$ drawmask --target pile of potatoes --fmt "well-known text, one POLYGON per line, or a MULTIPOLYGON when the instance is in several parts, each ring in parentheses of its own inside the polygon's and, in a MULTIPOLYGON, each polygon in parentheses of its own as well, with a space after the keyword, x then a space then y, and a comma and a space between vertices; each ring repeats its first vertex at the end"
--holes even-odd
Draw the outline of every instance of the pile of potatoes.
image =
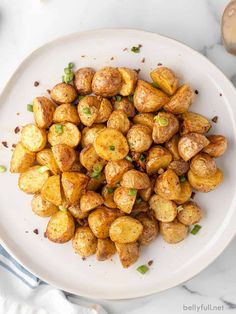
POLYGON ((19 188, 26 193, 33 194, 32 211, 40 217, 50 217, 46 231, 47 239, 57 243, 64 243, 71 240, 74 251, 84 258, 94 254, 99 262, 108 259, 117 252, 123 267, 129 267, 138 259, 141 245, 147 245, 155 239, 159 233, 167 243, 176 243, 183 240, 187 235, 191 226, 199 222, 203 215, 200 206, 191 200, 192 190, 208 192, 216 188, 223 180, 223 172, 217 167, 215 159, 221 156, 226 150, 228 140, 222 135, 203 135, 211 129, 210 120, 199 114, 188 111, 194 99, 194 92, 187 83, 179 87, 179 81, 174 72, 167 67, 159 67, 150 73, 153 84, 138 78, 137 71, 123 67, 119 68, 106 67, 96 72, 90 68, 82 68, 74 73, 74 80, 70 84, 60 83, 53 87, 50 93, 51 100, 45 97, 36 97, 33 101, 33 112, 36 124, 27 124, 22 129, 20 139, 13 153, 11 164, 11 173, 20 173, 19 188))

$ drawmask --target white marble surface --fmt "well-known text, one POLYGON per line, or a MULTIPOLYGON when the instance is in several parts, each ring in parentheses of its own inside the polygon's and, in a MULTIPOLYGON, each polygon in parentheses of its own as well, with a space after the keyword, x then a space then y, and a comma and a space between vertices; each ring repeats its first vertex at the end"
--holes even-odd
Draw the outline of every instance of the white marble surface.
MULTIPOLYGON (((99 28, 136 28, 160 33, 177 39, 189 45, 202 53, 219 67, 233 82, 236 87, 236 58, 226 53, 221 43, 220 34, 220 18, 227 1, 223 0, 144 0, 95 0, 91 1, 81 0, 0 0, 0 91, 18 64, 23 59, 33 50, 44 43, 67 33, 99 28)), ((99 301, 111 314, 158 314, 198 313, 236 313, 236 239, 234 239, 229 246, 219 258, 203 272, 183 285, 162 293, 139 299, 119 301, 99 301), (184 310, 184 305, 193 306, 192 309, 184 310), (215 307, 219 306, 218 310, 211 310, 215 307), (199 309, 201 305, 206 307, 199 309)))

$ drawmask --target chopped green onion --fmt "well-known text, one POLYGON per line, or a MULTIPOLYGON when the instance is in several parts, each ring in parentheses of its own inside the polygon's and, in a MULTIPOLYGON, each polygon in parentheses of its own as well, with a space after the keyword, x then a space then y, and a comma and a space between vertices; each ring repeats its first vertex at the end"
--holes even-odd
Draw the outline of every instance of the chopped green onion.
POLYGON ((151 85, 153 86, 151 87, 158 88, 159 88, 159 85, 155 82, 154 81, 151 85))
POLYGON ((49 168, 48 166, 43 166, 41 167, 40 167, 38 171, 39 171, 40 174, 42 174, 50 169, 49 168))
POLYGON ((27 104, 27 111, 32 112, 33 112, 33 105, 31 104, 27 104))
POLYGON ((94 178, 99 178, 100 175, 102 170, 102 166, 100 165, 94 165, 93 168, 93 172, 91 173, 91 177, 94 178))
POLYGON ((137 45, 139 46, 133 46, 131 49, 131 51, 135 53, 139 53, 140 51, 141 45, 137 45))
POLYGON ((129 95, 128 98, 129 101, 132 102, 133 102, 133 95, 129 95))
POLYGON ((192 230, 191 229, 191 234, 196 235, 202 227, 201 225, 197 224, 195 225, 194 226, 192 230))
POLYGON ((71 72, 72 71, 68 68, 64 68, 64 73, 66 74, 70 74, 71 72))
POLYGON ((118 95, 116 96, 115 97, 116 101, 119 102, 122 100, 122 96, 118 95))
POLYGON ((128 195, 132 196, 136 196, 137 194, 137 189, 133 189, 133 188, 129 190, 128 195))
POLYGON ((75 66, 75 64, 71 62, 68 64, 68 68, 71 69, 75 66))
POLYGON ((73 63, 69 63, 67 68, 64 68, 64 73, 66 74, 62 76, 62 82, 64 82, 68 84, 68 83, 72 82, 73 78, 74 78, 74 74, 72 70, 72 69, 74 66, 74 64, 73 63))
POLYGON ((112 151, 116 150, 115 149, 115 147, 116 146, 113 145, 109 146, 109 150, 112 151))
POLYGON ((177 207, 177 211, 179 212, 183 210, 184 209, 182 205, 181 205, 177 207))
POLYGON ((5 166, 1 165, 0 166, 0 173, 6 172, 7 170, 7 168, 5 166))
POLYGON ((133 162, 133 159, 131 157, 127 155, 125 158, 127 161, 133 162))
POLYGON ((60 205, 59 208, 61 211, 66 211, 68 210, 64 207, 60 205))
POLYGON ((167 126, 169 123, 168 119, 164 117, 161 117, 158 115, 154 117, 154 120, 159 123, 160 126, 167 126))
POLYGON ((90 108, 86 107, 87 108, 83 108, 83 112, 88 115, 91 115, 91 111, 90 108))
POLYGON ((139 266, 136 270, 142 274, 146 274, 144 273, 148 272, 149 269, 148 266, 144 265, 140 265, 142 266, 139 266))
POLYGON ((85 97, 86 96, 80 95, 78 97, 78 101, 79 101, 85 97))
POLYGON ((113 193, 114 189, 112 188, 107 188, 108 193, 111 194, 113 193))
POLYGON ((63 133, 63 125, 59 124, 55 124, 55 129, 56 133, 61 134, 63 133))
POLYGON ((62 83, 65 83, 64 74, 62 77, 62 83))
POLYGON ((144 162, 145 160, 145 156, 142 154, 141 154, 139 159, 140 159, 141 162, 144 162))
POLYGON ((136 204, 140 204, 142 201, 142 199, 141 198, 137 198, 136 200, 136 204))
POLYGON ((186 177, 183 175, 181 176, 180 177, 180 182, 182 183, 186 181, 186 177))
POLYGON ((117 188, 121 186, 120 182, 117 182, 116 185, 117 188))

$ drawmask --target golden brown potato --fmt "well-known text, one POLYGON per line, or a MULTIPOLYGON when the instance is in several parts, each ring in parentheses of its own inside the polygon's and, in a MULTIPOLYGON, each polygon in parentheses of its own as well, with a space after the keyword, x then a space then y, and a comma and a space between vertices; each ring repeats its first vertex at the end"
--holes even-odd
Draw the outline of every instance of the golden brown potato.
POLYGON ((77 126, 69 122, 62 122, 64 123, 57 124, 53 124, 50 128, 48 134, 48 142, 53 146, 59 144, 65 144, 71 147, 76 147, 79 143, 81 138, 81 134, 77 126))
POLYGON ((82 133, 81 144, 83 148, 90 144, 93 144, 96 136, 98 132, 99 132, 106 127, 105 126, 104 124, 94 124, 90 127, 85 127, 82 131, 82 133))
POLYGON ((102 185, 106 183, 105 180, 105 176, 104 172, 101 172, 100 174, 90 178, 86 188, 88 190, 96 191, 98 189, 102 187, 102 185))
POLYGON ((178 87, 178 79, 175 74, 172 70, 166 67, 158 67, 150 73, 150 75, 152 79, 159 87, 162 90, 167 94, 169 95, 173 95, 176 91, 178 87))
POLYGON ((190 133, 180 138, 178 145, 178 147, 179 153, 183 160, 187 161, 189 160, 196 155, 205 147, 209 144, 209 141, 204 135, 196 133, 190 133))
POLYGON ((123 83, 122 77, 120 73, 116 68, 110 67, 105 67, 100 70, 96 72, 93 78, 92 83, 92 90, 94 94, 104 97, 111 97, 116 95, 119 94, 121 88, 123 83))
POLYGON ((141 235, 138 240, 138 242, 142 245, 147 245, 151 242, 157 237, 158 233, 158 226, 157 221, 153 218, 149 217, 146 213, 139 213, 135 218, 141 222, 143 226, 143 231, 141 235))
POLYGON ((109 230, 109 234, 112 241, 118 243, 129 243, 137 241, 138 239, 141 235, 143 231, 143 225, 136 219, 129 216, 124 216, 117 218, 111 225, 109 230))
POLYGON ((103 261, 108 259, 112 257, 116 252, 116 248, 114 243, 109 239, 98 239, 97 246, 96 255, 96 259, 99 261, 103 261))
POLYGON ((84 169, 81 163, 80 162, 79 157, 79 153, 80 152, 76 151, 76 158, 74 162, 68 171, 77 172, 82 172, 83 174, 84 170, 84 169))
POLYGON ((96 209, 89 215, 88 220, 89 225, 92 231, 97 238, 104 239, 109 237, 109 230, 111 225, 121 214, 118 210, 112 209, 110 209, 104 206, 102 206, 96 209))
POLYGON ((189 133, 198 133, 203 134, 208 132, 211 127, 211 125, 207 118, 199 114, 192 112, 186 112, 181 115, 181 122, 180 133, 181 135, 185 135, 189 133))
POLYGON ((143 199, 142 200, 147 202, 150 198, 152 194, 154 186, 156 179, 157 178, 154 177, 150 178, 150 182, 151 184, 149 188, 140 190, 138 192, 139 196, 143 199))
POLYGON ((183 240, 187 237, 188 231, 188 227, 183 224, 176 219, 174 221, 170 222, 160 222, 160 232, 163 237, 163 238, 167 243, 174 244, 179 242, 183 240))
POLYGON ((174 114, 181 114, 187 111, 188 111, 189 106, 192 104, 194 97, 194 93, 190 86, 187 84, 185 84, 178 88, 177 92, 173 95, 168 103, 164 105, 164 108, 165 110, 174 114))
POLYGON ((62 197, 60 180, 60 176, 59 175, 56 175, 49 177, 45 183, 44 184, 41 191, 41 195, 43 199, 57 206, 60 206, 62 203, 62 197))
POLYGON ((52 215, 48 223, 46 231, 46 235, 49 240, 56 243, 63 243, 67 242, 72 239, 73 236, 75 231, 75 225, 74 220, 71 214, 67 211, 58 211, 58 212, 52 215))
POLYGON ((82 212, 86 212, 90 211, 95 208, 103 204, 104 200, 102 196, 100 194, 93 191, 88 191, 82 195, 80 199, 80 208, 82 212))
POLYGON ((140 113, 136 115, 135 115, 133 119, 133 123, 136 124, 140 124, 148 127, 152 130, 153 130, 154 124, 154 119, 155 115, 151 113, 140 113))
POLYGON ((46 146, 47 140, 47 136, 45 130, 43 129, 38 128, 36 125, 32 124, 27 124, 22 128, 21 135, 21 141, 25 148, 32 152, 37 152, 41 150, 46 146))
POLYGON ((132 210, 131 215, 135 218, 139 213, 143 213, 150 212, 150 208, 148 203, 144 201, 138 202, 136 201, 132 210))
POLYGON ((207 137, 210 142, 205 148, 204 146, 203 152, 204 152, 215 158, 219 157, 223 155, 227 148, 227 140, 224 136, 220 135, 211 135, 207 137))
POLYGON ((76 203, 79 199, 82 193, 85 189, 87 185, 89 178, 85 175, 81 173, 75 172, 63 172, 61 181, 65 196, 70 203, 72 204, 76 203))
POLYGON ((101 101, 100 106, 98 112, 98 114, 95 120, 95 123, 102 123, 106 122, 109 118, 113 110, 113 108, 110 101, 108 99, 104 98, 101 101))
POLYGON ((149 204, 151 208, 154 212, 155 216, 158 221, 166 222, 170 222, 174 220, 176 218, 177 214, 177 208, 176 204, 172 201, 164 198, 159 195, 154 195, 150 198, 149 203, 149 204))
POLYGON ((116 202, 115 204, 113 197, 114 197, 114 189, 108 186, 104 186, 102 190, 102 195, 104 199, 104 205, 108 207, 109 208, 117 208, 116 202))
POLYGON ((107 183, 110 187, 115 187, 117 183, 119 183, 124 173, 133 168, 133 167, 132 163, 124 159, 120 160, 114 161, 109 161, 105 167, 105 175, 107 183))
POLYGON ((97 240, 91 230, 88 226, 84 226, 82 227, 78 227, 75 232, 75 234, 72 240, 72 244, 74 251, 82 257, 85 258, 90 256, 96 253, 97 247, 97 240))
POLYGON ((136 199, 137 191, 137 190, 123 187, 119 187, 115 190, 114 195, 114 201, 119 209, 123 212, 130 214, 134 205, 136 199))
POLYGON ((83 124, 87 126, 91 126, 95 121, 98 116, 100 106, 100 102, 98 98, 94 96, 84 96, 79 102, 77 108, 80 119, 83 124))
POLYGON ((123 110, 129 118, 130 117, 134 117, 135 115, 135 108, 133 104, 128 98, 124 97, 120 100, 116 100, 113 107, 114 107, 115 110, 123 110))
POLYGON ((10 172, 13 173, 21 173, 25 171, 34 163, 35 159, 35 153, 30 151, 26 148, 24 146, 20 141, 16 146, 13 153, 10 164, 10 172))
POLYGON ((124 158, 125 158, 128 153, 129 149, 128 144, 126 139, 120 131, 114 129, 108 128, 104 128, 106 129, 101 130, 97 135, 94 142, 94 147, 96 151, 97 154, 102 158, 108 161, 120 160, 124 158))
POLYGON ((76 107, 68 103, 66 104, 62 104, 56 108, 54 113, 53 116, 53 122, 56 123, 68 122, 72 123, 76 125, 79 125, 80 121, 76 107))
POLYGON ((136 90, 135 88, 134 96, 133 101, 134 99, 134 105, 137 110, 142 113, 154 112, 158 110, 163 106, 169 101, 169 97, 166 94, 159 90, 155 88, 150 84, 142 80, 138 80, 136 90))
POLYGON ((120 73, 122 77, 123 82, 121 88, 119 92, 119 94, 123 96, 127 96, 133 93, 137 80, 138 76, 136 71, 135 70, 123 67, 121 67, 117 69, 120 73))
POLYGON ((155 193, 164 198, 168 200, 175 200, 179 195, 181 190, 180 185, 179 179, 175 172, 173 170, 169 169, 162 174, 157 178, 154 188, 155 193))
POLYGON ((185 161, 181 159, 182 160, 175 160, 170 163, 168 167, 170 169, 174 170, 175 172, 178 176, 182 176, 182 175, 186 174, 189 169, 189 164, 185 161))
POLYGON ((59 83, 53 87, 50 93, 51 98, 57 103, 62 104, 67 103, 71 103, 76 99, 77 95, 77 93, 75 89, 72 85, 64 83, 59 83))
POLYGON ((58 207, 51 203, 43 199, 40 194, 35 194, 31 202, 32 211, 37 215, 41 217, 49 217, 56 213, 58 211, 58 207))
POLYGON ((49 178, 49 171, 40 172, 42 171, 40 171, 41 167, 42 166, 33 166, 29 168, 25 171, 26 172, 21 173, 18 181, 18 185, 20 189, 26 193, 31 194, 39 193, 47 179, 49 178))
POLYGON ((179 134, 175 134, 169 141, 165 143, 165 147, 169 150, 173 157, 173 160, 179 160, 180 158, 180 157, 178 149, 178 143, 180 138, 179 134))
POLYGON ((55 104, 45 97, 36 97, 33 101, 33 108, 34 118, 36 123, 39 128, 47 128, 52 124, 54 111, 55 111, 55 104))
POLYGON ((95 72, 92 68, 88 67, 78 69, 75 73, 74 80, 74 84, 76 88, 76 89, 80 95, 84 95, 91 94, 92 90, 92 80, 95 73, 95 72))
POLYGON ((47 166, 52 173, 55 174, 60 174, 61 171, 60 170, 57 164, 52 151, 50 148, 47 148, 37 153, 36 159, 39 164, 43 166, 47 166))
POLYGON ((111 114, 107 122, 107 127, 110 128, 115 129, 119 131, 124 134, 126 134, 130 128, 130 122, 126 114, 123 110, 114 110, 111 114))
POLYGON ((106 164, 105 160, 104 160, 98 156, 93 145, 91 144, 90 144, 84 148, 83 149, 80 153, 80 161, 83 166, 89 171, 91 171, 95 166, 97 167, 101 167, 101 171, 105 164, 106 164))
POLYGON ((182 207, 180 211, 178 211, 178 220, 183 224, 188 226, 194 224, 198 223, 201 219, 203 215, 201 208, 194 202, 190 201, 180 206, 182 207))
POLYGON ((216 173, 211 176, 205 177, 201 177, 197 175, 195 175, 190 169, 188 172, 188 178, 189 182, 194 189, 201 192, 209 192, 217 187, 223 180, 224 176, 222 171, 221 171, 218 167, 216 173))
POLYGON ((139 251, 139 244, 136 242, 132 243, 125 243, 127 244, 115 243, 115 244, 119 258, 123 267, 126 268, 127 268, 133 264, 138 260, 140 252, 139 251))
POLYGON ((127 137, 128 143, 131 151, 137 152, 141 153, 148 150, 150 147, 152 143, 152 133, 149 127, 139 124, 134 124, 128 132, 127 137))
POLYGON ((153 175, 151 174, 157 173, 160 168, 165 169, 167 168, 172 160, 172 156, 170 152, 165 148, 161 146, 153 146, 148 152, 146 160, 146 170, 148 174, 149 175, 153 175))
POLYGON ((173 114, 166 112, 159 112, 155 117, 154 119, 155 121, 152 134, 152 137, 155 143, 160 144, 164 143, 168 141, 178 132, 179 128, 179 122, 177 118, 173 114))
POLYGON ((75 150, 71 147, 65 144, 58 144, 52 147, 53 156, 59 168, 62 172, 68 171, 72 166, 76 159, 76 154, 75 150))
POLYGON ((179 195, 177 196, 179 197, 174 200, 178 205, 179 205, 184 203, 188 201, 190 198, 192 194, 192 188, 190 184, 186 179, 184 182, 180 182, 180 184, 181 190, 179 195))
POLYGON ((74 218, 79 219, 83 219, 87 217, 88 217, 89 212, 88 214, 88 212, 82 212, 81 208, 80 207, 79 203, 75 203, 77 204, 70 205, 68 206, 68 210, 72 215, 74 218))
POLYGON ((190 165, 190 169, 191 169, 193 173, 201 177, 207 177, 215 174, 217 170, 217 166, 215 161, 212 157, 205 153, 200 153, 194 157, 191 161, 190 165))
POLYGON ((123 176, 121 182, 120 181, 121 186, 128 188, 141 190, 149 188, 151 185, 150 179, 149 178, 147 174, 134 169, 127 171, 123 176))

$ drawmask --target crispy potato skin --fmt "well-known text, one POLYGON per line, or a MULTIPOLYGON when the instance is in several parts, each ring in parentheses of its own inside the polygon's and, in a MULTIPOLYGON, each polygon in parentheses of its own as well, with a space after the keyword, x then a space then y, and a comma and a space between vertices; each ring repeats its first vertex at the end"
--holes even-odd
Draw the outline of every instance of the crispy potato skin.
POLYGON ((142 245, 147 245, 151 242, 157 237, 158 233, 158 226, 157 221, 153 218, 149 217, 146 213, 141 213, 136 216, 136 219, 140 221, 143 226, 143 231, 141 235, 138 240, 138 242, 142 245))
POLYGON ((89 179, 87 176, 81 173, 75 172, 63 172, 61 181, 64 193, 68 201, 72 204, 76 203, 79 199, 80 198, 82 193, 85 189, 88 183, 89 179))
POLYGON ((189 182, 187 180, 183 182, 180 182, 180 185, 181 189, 180 193, 176 199, 174 200, 176 204, 180 205, 188 201, 190 198, 192 194, 192 188, 189 182))
POLYGON ((58 211, 58 212, 52 215, 47 226, 46 233, 47 238, 51 241, 54 242, 59 243, 63 243, 67 242, 72 239, 73 236, 75 231, 75 225, 74 220, 71 214, 67 211, 58 211))
POLYGON ((191 169, 193 173, 201 177, 206 177, 211 176, 215 174, 217 170, 217 166, 215 160, 207 154, 205 153, 200 153, 194 157, 191 161, 190 165, 190 169, 191 169))
POLYGON ((178 79, 173 71, 166 67, 158 67, 150 73, 150 75, 153 81, 159 86, 162 91, 171 96, 172 95, 175 93, 178 87, 178 79))
POLYGON ((194 93, 190 86, 187 84, 185 84, 181 86, 174 95, 173 95, 168 103, 164 105, 164 108, 165 110, 174 114, 181 114, 187 111, 191 104, 192 104, 194 97, 194 93))
POLYGON ((149 201, 150 198, 152 194, 154 186, 156 179, 155 177, 151 177, 150 180, 151 185, 150 186, 149 188, 140 190, 138 192, 139 196, 143 199, 142 200, 146 202, 149 201))
POLYGON ((104 201, 104 205, 108 207, 109 208, 117 208, 116 202, 115 204, 113 197, 114 197, 114 191, 113 189, 108 187, 109 186, 104 186, 102 189, 102 194, 104 201))
POLYGON ((50 148, 47 148, 37 153, 36 158, 37 162, 41 165, 43 166, 47 166, 52 173, 55 174, 60 174, 61 171, 60 170, 57 164, 52 151, 50 148))
POLYGON ((116 185, 121 179, 124 173, 133 168, 133 167, 132 163, 124 159, 116 161, 109 161, 105 167, 105 175, 108 186, 115 187, 116 185))
POLYGON ((94 167, 99 165, 100 166, 103 168, 104 167, 106 163, 103 159, 99 157, 95 150, 94 146, 91 144, 90 144, 84 148, 83 149, 80 153, 80 161, 83 166, 89 171, 91 171, 94 167))
POLYGON ((77 95, 77 93, 75 89, 72 85, 64 83, 59 83, 53 87, 50 93, 51 98, 57 103, 60 104, 71 103, 76 99, 77 95))
POLYGON ((16 146, 13 153, 10 164, 10 172, 13 173, 20 173, 24 172, 34 163, 35 159, 35 153, 30 151, 27 148, 26 149, 20 141, 16 146))
POLYGON ((141 113, 145 113, 154 112, 158 110, 162 107, 169 101, 169 97, 166 94, 159 90, 155 88, 150 84, 142 80, 138 80, 136 89, 135 90, 133 99, 135 108, 141 113))
POLYGON ((172 200, 177 199, 179 195, 181 190, 179 179, 175 172, 173 170, 169 169, 157 178, 154 188, 155 193, 168 200, 172 200))
POLYGON ((77 91, 80 95, 87 95, 91 93, 92 91, 92 82, 95 72, 92 68, 88 67, 83 67, 85 68, 81 68, 75 72, 74 81, 75 86, 77 91))
POLYGON ((185 161, 181 159, 182 160, 175 160, 170 163, 168 167, 170 169, 174 170, 175 172, 178 176, 182 176, 182 175, 186 174, 189 169, 189 164, 185 161))
POLYGON ((191 225, 198 223, 202 218, 203 217, 203 213, 200 207, 194 202, 190 201, 182 205, 183 209, 182 210, 178 212, 178 216, 177 217, 179 221, 183 224, 188 226, 191 225))
POLYGON ((121 186, 128 188, 131 188, 139 190, 150 188, 151 184, 150 180, 147 174, 134 169, 131 170, 127 171, 123 176, 121 182, 120 181, 121 186))
POLYGON ((130 128, 130 122, 127 116, 123 110, 114 110, 111 114, 107 122, 107 127, 110 128, 115 129, 119 131, 124 134, 126 134, 130 128))
POLYGON ((97 134, 98 133, 103 129, 105 128, 105 125, 103 124, 93 124, 93 126, 91 127, 85 127, 82 131, 82 133, 81 144, 83 148, 90 144, 94 144, 93 143, 97 134))
POLYGON ((119 209, 123 212, 130 214, 134 205, 136 199, 136 195, 130 195, 130 189, 128 188, 123 187, 119 187, 115 190, 114 195, 114 201, 119 209))
POLYGON ((36 123, 39 128, 47 128, 52 124, 54 111, 55 111, 55 107, 54 103, 47 98, 45 97, 36 97, 33 101, 33 108, 34 118, 36 123))
POLYGON ((39 193, 41 190, 44 184, 47 180, 49 177, 49 171, 45 171, 44 173, 40 173, 39 170, 42 167, 38 166, 33 166, 29 168, 25 171, 26 172, 21 173, 18 181, 18 185, 20 189, 26 193, 31 194, 39 193))
POLYGON ((53 204, 43 199, 40 194, 35 194, 31 202, 32 211, 37 215, 41 217, 49 217, 58 212, 58 207, 53 204))
POLYGON ((138 220, 133 218, 129 216, 124 216, 117 218, 111 225, 109 230, 109 234, 112 241, 118 243, 123 243, 121 244, 136 242, 141 235, 143 231, 143 225, 138 220))
POLYGON ((72 166, 76 159, 76 154, 75 150, 71 147, 65 144, 58 144, 52 147, 53 156, 59 168, 62 172, 68 171, 72 166))
POLYGON ((155 121, 153 129, 152 136, 153 139, 156 144, 162 144, 168 141, 178 132, 179 128, 179 122, 177 118, 173 114, 166 112, 159 112, 157 116, 155 117, 155 121), (159 119, 163 119, 169 123, 165 126, 162 126, 158 120, 159 119))
POLYGON ((146 170, 148 174, 149 175, 153 175, 151 174, 157 173, 160 168, 165 169, 167 168, 172 160, 172 156, 170 152, 168 150, 161 146, 153 146, 148 152, 146 160, 146 170))
POLYGON ((82 195, 80 199, 80 208, 82 212, 85 212, 90 211, 95 208, 102 205, 104 203, 104 199, 103 198, 100 194, 93 191, 88 191, 82 195))
POLYGON ((99 261, 103 261, 108 259, 112 257, 116 252, 116 248, 114 243, 108 238, 106 239, 98 239, 97 243, 96 258, 99 261))
POLYGON ((48 134, 48 142, 53 146, 59 144, 65 144, 73 148, 77 146, 79 143, 81 138, 81 134, 77 126, 72 123, 68 122, 64 122, 59 124, 62 126, 62 133, 58 132, 57 133, 56 125, 58 124, 53 124, 50 128, 48 134))
POLYGON ((78 227, 75 232, 75 234, 72 240, 72 244, 74 251, 82 257, 85 258, 90 256, 96 253, 97 247, 97 240, 95 236, 91 230, 88 226, 84 226, 82 227, 78 227))
POLYGON ((92 90, 94 94, 104 97, 111 97, 116 95, 119 94, 121 88, 123 83, 122 77, 120 73, 116 68, 110 67, 105 67, 100 70, 96 72, 93 78, 92 83, 92 90))
POLYGON ((98 189, 105 183, 105 177, 104 172, 101 172, 99 176, 95 178, 92 177, 90 178, 86 188, 88 190, 96 191, 98 189))
POLYGON ((135 88, 138 76, 136 71, 128 68, 122 67, 118 68, 118 70, 120 73, 122 77, 123 82, 121 88, 119 92, 120 95, 125 96, 132 94, 135 88))
POLYGON ((124 269, 129 267, 136 262, 139 257, 140 253, 139 248, 139 244, 136 242, 132 243, 125 243, 127 244, 115 243, 115 244, 120 261, 124 269))
POLYGON ((172 201, 164 198, 159 195, 154 195, 150 198, 149 203, 149 204, 152 210, 154 211, 155 217, 158 221, 165 222, 170 222, 174 220, 176 218, 177 214, 177 208, 176 204, 172 201))
POLYGON ((152 130, 153 130, 154 124, 154 119, 155 115, 151 113, 140 113, 136 115, 135 115, 133 119, 133 123, 136 124, 140 124, 148 127, 152 130))
POLYGON ((60 177, 59 175, 56 175, 49 177, 45 183, 44 184, 41 191, 41 195, 43 199, 57 206, 60 206, 62 203, 62 197, 61 190, 60 177))
POLYGON ((220 135, 211 135, 207 137, 210 142, 205 148, 204 146, 203 152, 207 153, 208 154, 212 157, 217 158, 223 155, 225 152, 227 148, 227 140, 224 136, 220 135))
POLYGON ((101 101, 100 106, 98 112, 98 114, 95 120, 95 123, 102 123, 106 122, 109 118, 113 110, 113 108, 110 101, 108 99, 104 98, 101 101))
POLYGON ((179 154, 178 147, 178 143, 180 138, 179 134, 175 134, 170 140, 165 143, 165 147, 169 150, 173 157, 173 160, 177 160, 181 159, 180 155, 179 154))
POLYGON ((170 222, 160 222, 160 232, 163 238, 167 243, 174 244, 179 242, 183 240, 187 237, 188 231, 188 227, 180 222, 176 219, 174 221, 170 222))
POLYGON ((182 120, 180 129, 180 133, 181 135, 185 135, 189 133, 198 133, 202 134, 206 133, 210 130, 211 126, 210 121, 209 123, 208 119, 201 115, 193 112, 186 112, 181 115, 181 120, 182 120))
POLYGON ((75 106, 72 105, 68 103, 64 104, 62 104, 55 109, 53 116, 53 122, 56 123, 68 122, 72 123, 76 125, 79 125, 80 121, 78 113, 75 106))
POLYGON ((211 176, 206 177, 202 177, 195 175, 190 169, 188 172, 188 178, 189 182, 194 189, 201 192, 209 192, 213 190, 223 181, 224 177, 223 173, 218 167, 216 173, 211 176))
POLYGON ((152 133, 149 127, 139 124, 134 124, 128 132, 127 137, 128 143, 131 151, 141 153, 148 150, 151 147, 152 143, 152 133))
POLYGON ((75 203, 77 204, 69 205, 68 210, 72 215, 74 218, 79 219, 83 219, 87 217, 88 217, 89 212, 88 214, 88 212, 82 212, 82 211, 80 207, 79 203, 75 203))
POLYGON ((46 146, 47 140, 47 136, 45 130, 43 129, 38 128, 36 125, 32 124, 27 124, 22 128, 21 135, 21 141, 25 148, 32 152, 37 152, 41 150, 46 146))
POLYGON ((150 211, 150 208, 148 203, 144 201, 139 202, 141 203, 135 203, 131 213, 131 216, 135 218, 139 213, 146 213, 150 211))
POLYGON ((98 116, 100 106, 100 102, 98 98, 94 96, 84 96, 79 102, 77 108, 80 119, 83 124, 87 126, 91 126, 95 121, 98 116))
POLYGON ((123 110, 129 118, 130 117, 134 117, 135 115, 135 108, 132 102, 130 101, 125 97, 122 98, 122 99, 118 101, 116 100, 113 107, 114 107, 115 110, 123 110))
POLYGON ((204 135, 196 133, 190 133, 180 138, 178 145, 179 154, 183 160, 187 161, 189 160, 196 155, 205 147, 209 144, 209 141, 204 135))

